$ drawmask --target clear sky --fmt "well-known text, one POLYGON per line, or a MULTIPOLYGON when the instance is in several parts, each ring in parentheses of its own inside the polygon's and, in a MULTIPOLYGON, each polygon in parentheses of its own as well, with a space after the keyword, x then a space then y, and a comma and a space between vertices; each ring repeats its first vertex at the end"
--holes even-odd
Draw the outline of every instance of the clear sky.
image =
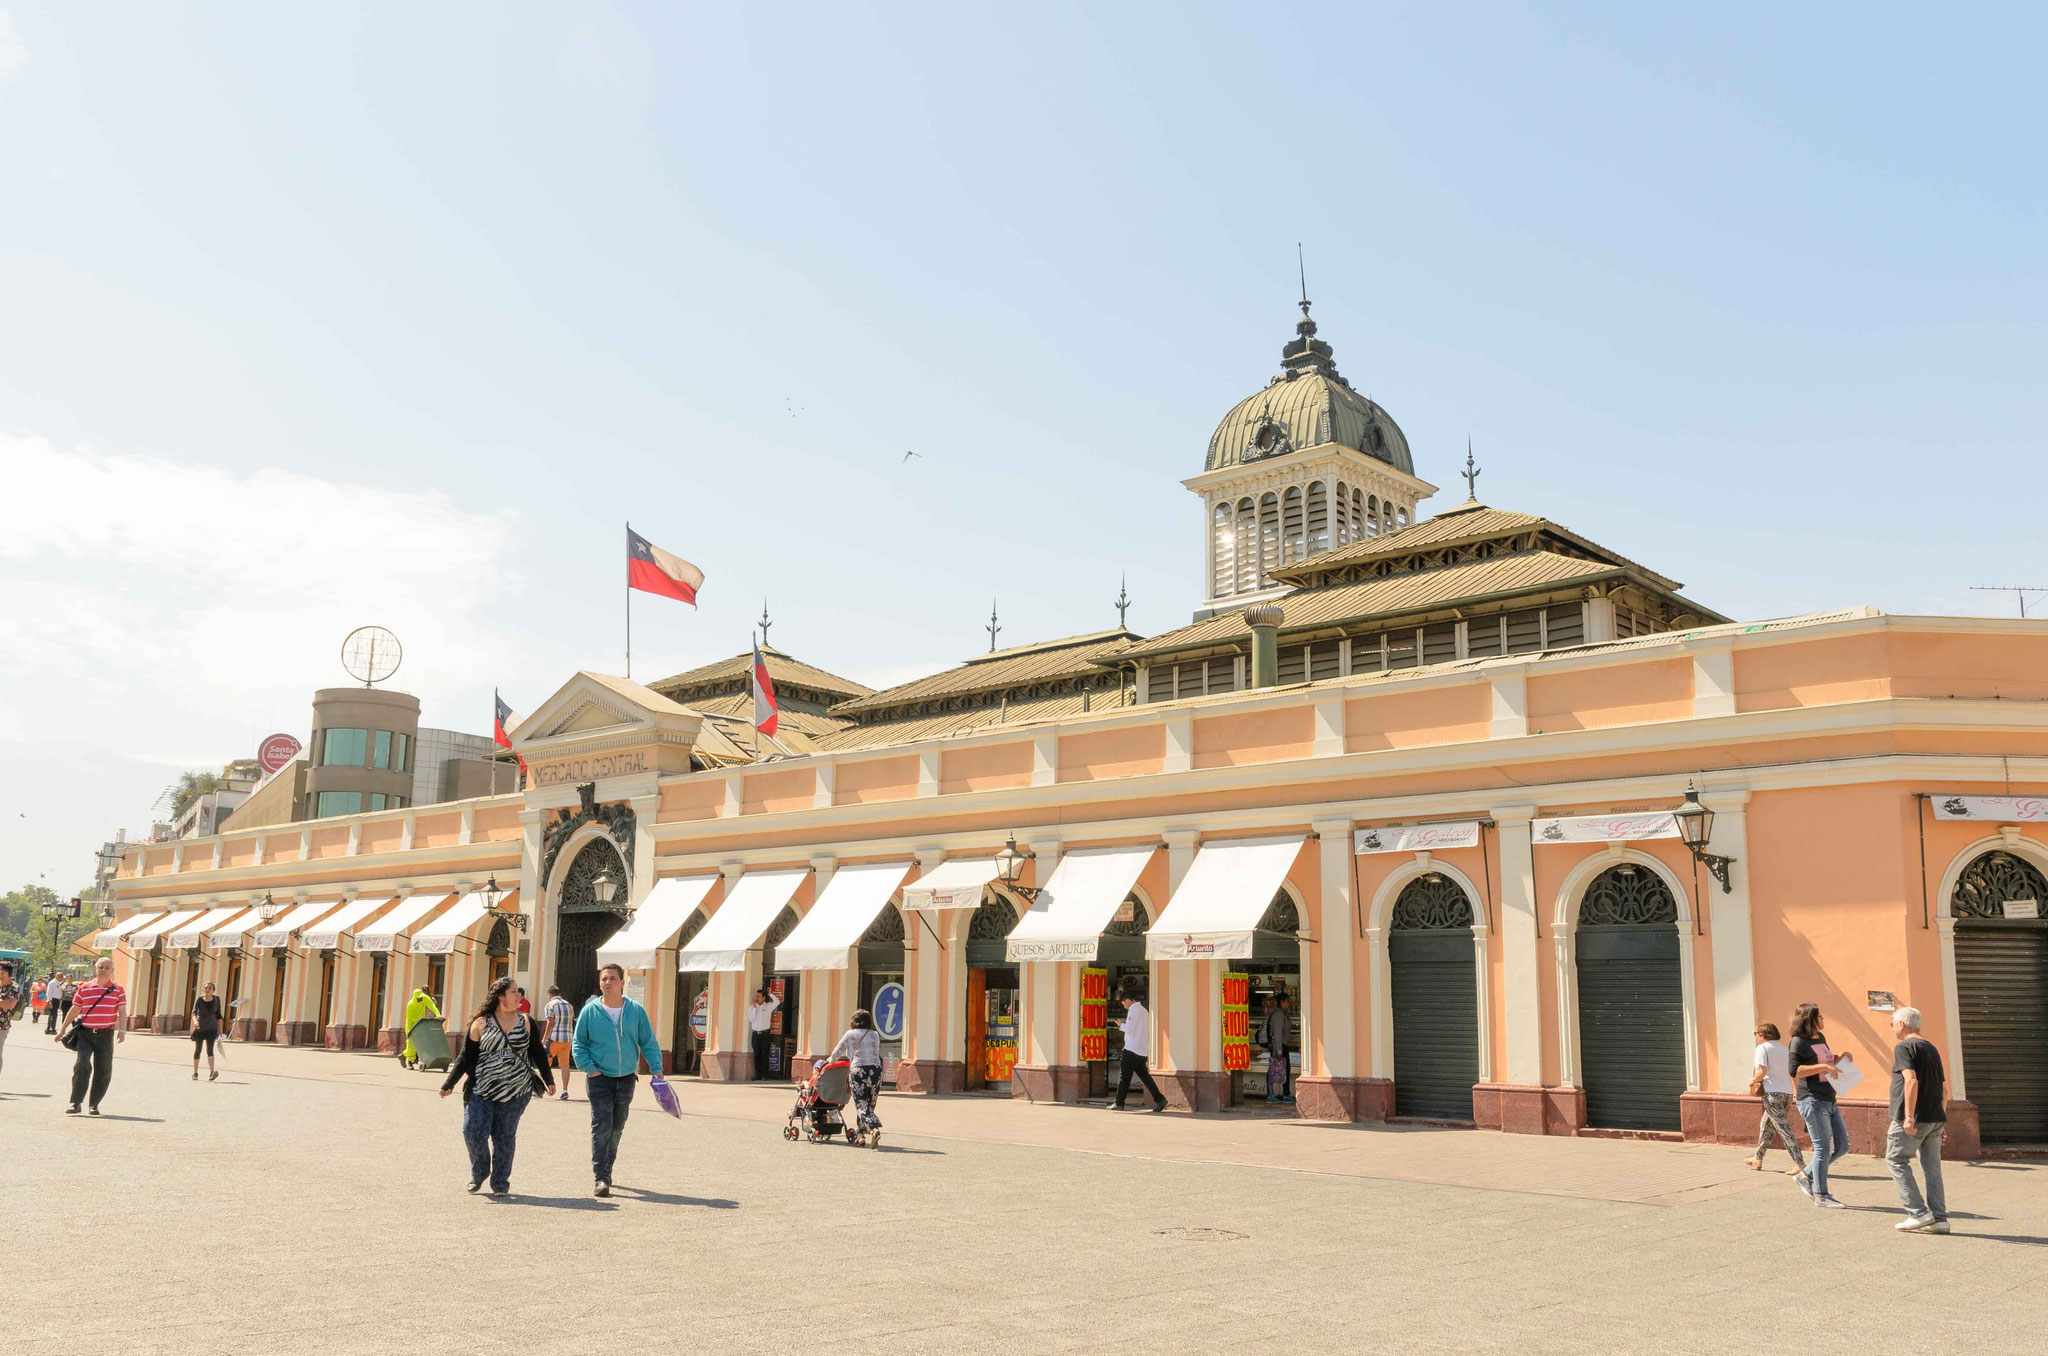
POLYGON ((1165 5, 45 5, 11 3, 0 28, 0 887, 41 876, 68 893, 114 828, 142 831, 175 772, 249 755, 267 730, 306 731, 312 688, 344 682, 337 646, 360 623, 396 629, 426 724, 486 730, 493 686, 525 710, 580 667, 622 668, 623 521, 707 571, 700 611, 651 597, 636 602, 634 676, 649 679, 741 650, 765 596, 779 647, 878 686, 975 654, 993 596, 1008 644, 1106 627, 1125 570, 1141 632, 1183 624, 1198 598, 1199 506, 1184 489, 1222 412, 1272 376, 1295 317, 1295 242, 1304 242, 1315 314, 1347 377, 1391 411, 1448 507, 1469 435, 1487 503, 1544 514, 1682 581, 1697 600, 1744 619, 1868 602, 1896 611, 2011 612, 1972 584, 2048 584, 2034 519, 2043 501, 2043 18, 2036 7, 1165 5))

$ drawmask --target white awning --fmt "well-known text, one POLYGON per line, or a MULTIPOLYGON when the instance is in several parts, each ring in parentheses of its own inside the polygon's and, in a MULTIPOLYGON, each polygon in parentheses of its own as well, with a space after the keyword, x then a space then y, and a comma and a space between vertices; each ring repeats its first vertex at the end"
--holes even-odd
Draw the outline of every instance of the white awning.
POLYGON ((253 939, 254 946, 267 948, 288 947, 292 934, 338 906, 339 900, 330 899, 297 904, 256 929, 253 939))
POLYGON ((627 925, 595 951, 598 964, 615 963, 629 969, 652 969, 658 964, 657 952, 669 946, 717 881, 717 876, 658 879, 627 925))
POLYGON ((390 912, 370 927, 358 932, 355 942, 357 952, 393 952, 397 940, 443 903, 452 897, 452 893, 444 889, 430 889, 417 892, 402 901, 390 912))
MULTIPOLYGON (((463 897, 452 907, 429 925, 415 933, 412 939, 411 950, 414 954, 448 954, 453 951, 456 940, 463 936, 490 912, 483 893, 473 891, 463 897)), ((502 903, 509 903, 516 899, 516 891, 507 895, 502 903)))
POLYGON ((180 911, 158 916, 147 925, 129 934, 124 940, 124 944, 132 948, 147 948, 166 932, 183 926, 200 916, 202 911, 197 909, 180 911))
POLYGON ((373 895, 350 902, 314 927, 308 928, 302 935, 302 943, 308 950, 324 950, 338 948, 342 934, 358 926, 373 913, 392 901, 381 895, 373 895))
POLYGON ((1008 936, 1005 952, 1009 961, 1094 960, 1100 935, 1133 887, 1157 847, 1147 845, 1076 851, 1063 855, 1043 889, 1008 936))
POLYGON ((204 936, 246 909, 245 904, 213 908, 194 921, 178 928, 169 934, 166 940, 166 949, 178 951, 196 948, 204 936))
POLYGON ((1146 958, 1165 960, 1251 957, 1257 923, 1271 905, 1306 838, 1299 834, 1286 837, 1223 841, 1202 846, 1164 911, 1146 935, 1146 958))
POLYGON ((93 947, 98 950, 108 950, 137 929, 165 916, 162 912, 141 911, 134 914, 101 931, 94 940, 93 947))
POLYGON ((231 949, 240 945, 245 935, 263 927, 262 909, 252 900, 246 911, 212 930, 207 939, 216 949, 231 949))
POLYGON ((808 873, 807 869, 745 873, 727 889, 724 901, 693 940, 678 952, 679 971, 744 971, 746 952, 756 946, 808 873))
POLYGON ((979 907, 984 887, 999 874, 997 863, 992 859, 962 859, 942 863, 903 889, 903 908, 914 910, 941 910, 979 907))
POLYGON ((777 968, 804 970, 850 969, 851 951, 908 874, 910 862, 845 865, 837 869, 808 913, 776 949, 777 968))

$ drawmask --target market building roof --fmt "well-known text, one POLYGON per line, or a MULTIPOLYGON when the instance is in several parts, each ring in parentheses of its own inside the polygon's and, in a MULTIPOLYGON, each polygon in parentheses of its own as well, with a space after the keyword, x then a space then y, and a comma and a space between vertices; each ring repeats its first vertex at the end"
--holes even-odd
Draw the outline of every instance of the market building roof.
POLYGON ((1305 299, 1295 339, 1283 348, 1283 372, 1262 389, 1237 403, 1223 418, 1210 439, 1204 470, 1213 471, 1333 443, 1361 452, 1412 476, 1415 472, 1406 436, 1382 407, 1356 391, 1337 371, 1329 344, 1319 339, 1305 299))

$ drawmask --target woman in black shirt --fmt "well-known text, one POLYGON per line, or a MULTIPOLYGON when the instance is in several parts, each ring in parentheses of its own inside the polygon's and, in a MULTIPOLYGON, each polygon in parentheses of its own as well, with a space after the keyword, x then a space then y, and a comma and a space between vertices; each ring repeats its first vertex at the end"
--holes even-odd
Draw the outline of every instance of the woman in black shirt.
POLYGON ((198 1080, 201 1049, 205 1050, 209 1082, 218 1079, 215 1064, 215 1044, 220 1032, 222 1009, 221 1000, 217 997, 215 985, 210 982, 203 986, 203 995, 194 1001, 192 1010, 193 1080, 198 1080))
POLYGON ((1847 1052, 1833 1051, 1825 1041, 1820 1010, 1813 1004, 1801 1004, 1793 1013, 1789 1059, 1795 1079, 1796 1103, 1813 1144, 1813 1162, 1794 1179, 1818 1206, 1841 1209, 1847 1207, 1829 1193, 1827 1179, 1828 1165, 1848 1153, 1848 1131, 1829 1077, 1837 1072, 1837 1063, 1847 1052))

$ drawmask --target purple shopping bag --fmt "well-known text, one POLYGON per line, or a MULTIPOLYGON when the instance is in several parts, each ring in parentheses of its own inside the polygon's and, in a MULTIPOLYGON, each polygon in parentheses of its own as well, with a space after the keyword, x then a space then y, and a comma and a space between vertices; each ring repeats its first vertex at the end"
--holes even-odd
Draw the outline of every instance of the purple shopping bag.
POLYGON ((650 1087, 659 1107, 672 1117, 680 1118, 680 1102, 674 1090, 668 1081, 659 1075, 653 1075, 650 1079, 650 1087))

